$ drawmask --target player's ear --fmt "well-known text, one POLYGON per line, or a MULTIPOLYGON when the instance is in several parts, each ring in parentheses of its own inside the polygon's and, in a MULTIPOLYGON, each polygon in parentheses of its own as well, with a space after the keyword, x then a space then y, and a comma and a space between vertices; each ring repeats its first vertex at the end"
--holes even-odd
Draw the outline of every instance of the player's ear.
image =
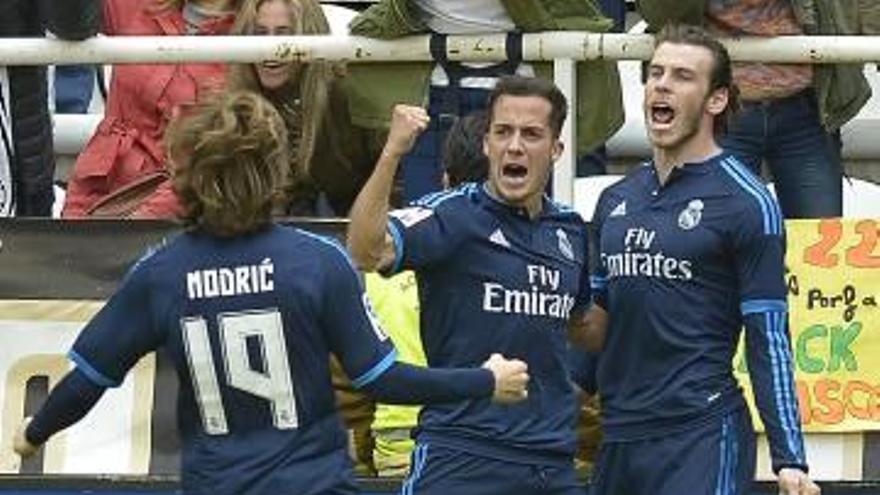
POLYGON ((707 112, 714 116, 720 115, 727 108, 729 101, 729 97, 730 97, 728 88, 721 87, 711 92, 707 100, 706 107, 707 112))
POLYGON ((552 146, 551 153, 551 160, 554 164, 559 158, 563 152, 565 145, 561 139, 556 139, 552 146))

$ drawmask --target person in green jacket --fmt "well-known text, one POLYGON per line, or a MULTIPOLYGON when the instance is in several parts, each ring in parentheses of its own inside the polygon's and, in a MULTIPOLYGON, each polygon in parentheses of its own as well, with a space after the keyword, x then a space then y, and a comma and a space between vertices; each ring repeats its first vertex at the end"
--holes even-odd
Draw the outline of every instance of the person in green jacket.
MULTIPOLYGON (((742 62, 734 64, 734 79, 741 92, 743 107, 738 117, 733 120, 721 142, 725 148, 738 155, 758 174, 764 161, 770 170, 784 215, 788 218, 818 218, 842 215, 842 171, 839 128, 855 116, 872 94, 859 64, 774 64, 742 62)), ((684 23, 701 25, 716 36, 850 35, 868 31, 878 15, 877 9, 862 1, 842 2, 834 0, 769 0, 758 2, 747 0, 639 0, 637 6, 652 31, 659 31, 666 23, 684 23)))
MULTIPOLYGON (((391 109, 398 103, 427 107, 433 123, 403 163, 405 199, 411 200, 441 188, 440 148, 454 116, 463 116, 473 111, 485 109, 486 97, 498 76, 512 73, 552 78, 552 67, 548 64, 523 63, 516 50, 509 50, 506 62, 489 67, 455 63, 440 59, 435 62, 351 64, 348 90, 352 119, 358 125, 370 128, 387 128, 391 109)), ((561 0, 549 1, 527 0, 381 0, 355 18, 350 25, 351 34, 381 39, 390 39, 425 33, 468 34, 492 32, 531 32, 561 30, 607 32, 612 26, 612 21, 602 15, 594 0, 561 0)), ((624 119, 619 79, 616 64, 607 60, 578 63, 577 74, 578 105, 575 110, 577 143, 568 143, 576 148, 578 156, 588 153, 606 141, 622 124, 624 119)))

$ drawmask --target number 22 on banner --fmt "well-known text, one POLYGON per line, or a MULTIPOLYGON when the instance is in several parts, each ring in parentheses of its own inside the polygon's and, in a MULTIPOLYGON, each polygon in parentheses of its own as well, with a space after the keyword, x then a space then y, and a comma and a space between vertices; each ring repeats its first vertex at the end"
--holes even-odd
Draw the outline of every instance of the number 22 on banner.
MULTIPOLYGON (((805 263, 822 268, 833 268, 839 264, 839 254, 830 252, 836 248, 844 234, 844 225, 840 218, 836 219, 824 219, 817 223, 817 228, 820 239, 804 250, 803 259, 805 263)), ((846 248, 845 261, 847 265, 857 268, 880 268, 880 255, 873 254, 880 238, 880 230, 877 220, 870 219, 856 222, 854 226, 855 233, 859 235, 861 239, 857 244, 846 248)))

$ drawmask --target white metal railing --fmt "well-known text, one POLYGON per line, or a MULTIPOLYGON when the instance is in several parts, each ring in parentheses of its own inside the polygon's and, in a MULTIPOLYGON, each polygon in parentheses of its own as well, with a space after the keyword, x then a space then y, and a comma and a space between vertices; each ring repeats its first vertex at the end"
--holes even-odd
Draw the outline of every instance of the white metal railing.
MULTIPOLYGON (((378 61, 430 61, 429 36, 415 36, 389 41, 350 36, 329 35, 325 36, 210 36, 98 37, 79 42, 28 38, 4 38, 0 48, 0 65, 32 65, 96 63, 253 62, 272 59, 306 61, 317 59, 344 60, 350 63, 378 61)), ((778 62, 826 63, 880 61, 880 36, 787 36, 772 38, 745 38, 724 40, 734 60, 778 62)), ((523 58, 528 61, 564 59, 581 60, 599 59, 630 60, 649 58, 652 50, 652 36, 643 34, 603 34, 565 31, 559 32, 527 33, 523 37, 523 58)), ((499 61, 505 58, 505 34, 449 36, 447 53, 451 60, 483 61, 499 61)))
MULTIPOLYGON (((343 35, 319 36, 154 36, 150 37, 132 36, 98 37, 78 42, 33 38, 5 38, 0 46, 0 65, 38 65, 59 64, 217 62, 244 63, 274 60, 307 62, 320 59, 345 61, 349 63, 430 61, 429 35, 421 35, 390 41, 343 35)), ((525 61, 553 61, 556 81, 573 103, 575 98, 574 63, 581 60, 645 60, 651 56, 654 37, 643 34, 602 34, 566 31, 558 32, 526 33, 522 39, 522 53, 525 61)), ((880 60, 880 36, 790 36, 771 38, 744 38, 723 40, 734 60, 813 63, 863 62, 880 60)), ((465 61, 500 61, 506 57, 506 33, 448 36, 447 51, 449 59, 465 61)), ((561 136, 566 145, 566 152, 556 164, 554 191, 558 199, 569 204, 573 201, 573 183, 576 147, 574 143, 576 132, 574 119, 569 119, 561 136)))

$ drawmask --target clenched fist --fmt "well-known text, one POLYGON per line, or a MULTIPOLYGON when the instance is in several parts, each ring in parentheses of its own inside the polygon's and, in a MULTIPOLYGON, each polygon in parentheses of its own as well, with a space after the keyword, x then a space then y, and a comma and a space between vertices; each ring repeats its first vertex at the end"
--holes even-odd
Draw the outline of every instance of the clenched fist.
POLYGON ((527 364, 519 359, 509 360, 499 354, 495 353, 483 364, 483 367, 489 369, 493 374, 495 378, 495 388, 493 396, 493 401, 504 404, 509 404, 519 402, 527 398, 527 386, 529 378, 527 371, 527 364))
POLYGON ((414 145, 416 139, 428 126, 430 119, 425 109, 421 107, 401 104, 394 106, 389 133, 387 138, 384 152, 399 158, 408 153, 414 145))

